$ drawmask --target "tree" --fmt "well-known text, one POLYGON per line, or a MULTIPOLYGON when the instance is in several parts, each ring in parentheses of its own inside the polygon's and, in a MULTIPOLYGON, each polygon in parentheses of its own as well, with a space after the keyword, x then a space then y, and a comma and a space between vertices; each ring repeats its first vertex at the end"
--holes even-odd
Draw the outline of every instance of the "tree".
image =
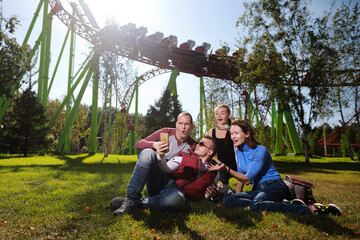
MULTIPOLYGON (((346 129, 346 122, 359 110, 360 102, 360 85, 358 76, 360 67, 360 14, 359 3, 352 4, 352 0, 351 2, 345 3, 343 2, 339 8, 332 14, 328 14, 329 21, 332 26, 330 34, 331 38, 329 42, 337 51, 336 67, 334 69, 338 74, 332 79, 340 86, 332 89, 333 102, 336 103, 333 109, 337 109, 341 117, 340 122, 343 128, 346 129), (347 78, 354 83, 358 82, 356 86, 341 86, 344 79, 347 78), (346 112, 349 112, 346 117, 346 112)), ((357 124, 353 125, 359 133, 360 120, 359 120, 360 116, 358 114, 356 120, 357 124)), ((344 132, 345 139, 349 142, 348 130, 344 132)), ((349 156, 354 160, 354 157, 352 151, 348 149, 349 156)))
POLYGON ((148 135, 156 131, 161 128, 166 127, 174 127, 177 120, 177 116, 182 112, 182 108, 181 104, 177 99, 177 97, 171 95, 171 93, 167 88, 163 93, 159 100, 155 101, 154 105, 151 105, 147 112, 146 119, 145 118, 146 134, 144 135, 148 135))
POLYGON ((19 22, 15 16, 6 19, 1 16, 1 25, 4 20, 5 26, 0 25, 0 97, 3 97, 7 99, 11 98, 13 90, 19 88, 21 83, 21 79, 24 74, 29 68, 30 63, 27 63, 27 59, 29 52, 28 46, 20 46, 17 42, 15 38, 11 38, 8 34, 14 34, 16 26, 19 22))
POLYGON ((108 153, 109 143, 113 132, 111 132, 106 141, 106 137, 111 125, 116 119, 112 118, 111 109, 112 97, 115 93, 115 100, 116 104, 115 109, 117 109, 117 103, 121 106, 121 102, 131 83, 135 81, 135 76, 136 74, 133 68, 132 61, 126 59, 118 55, 115 50, 115 42, 120 40, 116 38, 122 34, 122 29, 116 21, 112 19, 107 20, 107 26, 102 29, 101 31, 104 42, 102 55, 101 67, 101 75, 100 84, 104 101, 104 127, 101 133, 103 141, 103 151, 107 157, 108 153), (108 110, 108 106, 110 106, 109 111, 108 110))
POLYGON ((16 141, 18 150, 26 156, 31 152, 41 151, 44 149, 45 139, 46 134, 47 130, 44 126, 46 121, 45 117, 45 113, 44 109, 42 105, 39 101, 35 93, 28 88, 22 93, 20 97, 16 97, 11 118, 15 121, 12 131, 13 137, 16 141))
POLYGON ((291 111, 301 133, 305 162, 309 163, 309 145, 307 137, 312 125, 316 120, 319 112, 326 102, 330 88, 330 82, 336 62, 337 53, 328 43, 329 38, 327 25, 327 15, 322 18, 312 18, 307 6, 309 1, 296 0, 292 1, 284 0, 278 1, 272 0, 268 1, 260 0, 252 3, 245 3, 246 10, 244 15, 240 17, 237 24, 241 24, 247 28, 249 36, 244 39, 244 45, 252 44, 252 51, 249 55, 248 62, 242 66, 242 73, 237 81, 253 84, 262 84, 270 96, 279 103, 281 110, 291 111))

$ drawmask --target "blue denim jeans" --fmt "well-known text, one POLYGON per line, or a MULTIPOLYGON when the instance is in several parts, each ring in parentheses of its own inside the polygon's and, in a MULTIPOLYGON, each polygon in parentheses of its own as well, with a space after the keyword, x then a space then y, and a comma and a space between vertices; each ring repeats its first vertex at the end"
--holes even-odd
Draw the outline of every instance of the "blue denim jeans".
POLYGON ((259 183, 252 191, 247 192, 235 193, 226 195, 222 199, 222 205, 230 207, 245 207, 249 206, 251 210, 264 211, 277 211, 284 212, 305 213, 309 213, 309 208, 305 205, 295 205, 282 203, 283 199, 287 199, 289 194, 286 186, 282 179, 273 179, 275 180, 270 180, 259 183))
POLYGON ((145 149, 140 152, 139 157, 134 169, 133 174, 128 184, 127 189, 127 198, 137 204, 142 197, 141 193, 145 185, 149 196, 154 196, 160 193, 160 192, 167 183, 169 178, 164 174, 160 168, 155 152, 151 149, 145 149))
POLYGON ((185 196, 181 191, 175 181, 171 179, 160 192, 158 195, 148 197, 141 201, 140 207, 143 209, 150 208, 150 209, 165 210, 175 210, 185 206, 186 202, 186 200, 185 196))
POLYGON ((139 204, 142 197, 141 193, 145 185, 148 193, 149 197, 141 201, 140 207, 145 209, 146 208, 162 210, 173 210, 185 205, 185 197, 174 180, 170 180, 161 170, 155 152, 151 149, 143 149, 140 153, 131 178, 127 187, 127 198, 137 204, 139 204))

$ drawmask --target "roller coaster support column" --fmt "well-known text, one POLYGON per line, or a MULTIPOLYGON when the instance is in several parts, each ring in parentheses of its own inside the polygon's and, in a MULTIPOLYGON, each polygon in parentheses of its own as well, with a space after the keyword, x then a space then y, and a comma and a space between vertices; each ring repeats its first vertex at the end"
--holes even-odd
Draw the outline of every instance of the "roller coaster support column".
POLYGON ((289 111, 285 111, 283 112, 285 119, 286 123, 287 131, 289 135, 293 150, 295 154, 302 154, 303 152, 301 141, 296 130, 295 125, 291 114, 289 111))
POLYGON ((138 131, 138 94, 139 96, 138 91, 139 93, 138 89, 140 77, 136 77, 135 90, 136 90, 135 97, 135 116, 134 123, 135 127, 134 132, 134 146, 132 154, 137 154, 135 145, 137 141, 138 131))
POLYGON ((179 74, 180 74, 178 70, 177 69, 173 69, 171 74, 170 77, 167 87, 167 88, 175 98, 176 100, 177 102, 178 100, 177 87, 176 83, 176 79, 179 74))
MULTIPOLYGON (((75 43, 74 38, 75 40, 75 36, 73 31, 71 31, 70 36, 70 45, 69 60, 68 79, 68 84, 67 93, 68 95, 71 89, 73 80, 74 63, 75 43)), ((70 143, 72 127, 70 127, 66 133, 65 134, 65 135, 64 152, 69 152, 70 150, 70 143)), ((71 97, 66 106, 66 119, 70 117, 69 116, 71 111, 71 97)), ((73 9, 73 15, 75 15, 75 11, 73 9)))
POLYGON ((274 153, 275 151, 276 138, 275 140, 276 133, 276 129, 275 126, 277 121, 276 114, 276 108, 275 103, 273 100, 271 107, 271 152, 274 153))
POLYGON ((93 83, 92 105, 91 122, 90 144, 90 147, 89 152, 92 153, 96 153, 97 143, 98 123, 97 117, 98 115, 98 94, 99 74, 99 60, 100 56, 96 51, 92 60, 92 66, 94 70, 93 83))
MULTIPOLYGON (((87 75, 79 92, 73 107, 72 108, 69 118, 66 119, 65 125, 63 131, 56 147, 55 151, 60 152, 63 148, 65 140, 66 135, 65 133, 72 127, 78 112, 79 106, 82 98, 90 80, 91 76, 95 71, 97 70, 93 68, 99 66, 94 66, 94 62, 91 63, 93 63, 87 74, 87 75)), ((97 109, 96 112, 97 114, 97 109)))
POLYGON ((275 150, 275 154, 277 155, 281 155, 283 154, 282 150, 283 136, 283 113, 280 109, 282 108, 278 105, 277 119, 276 126, 276 137, 275 150))
POLYGON ((46 108, 48 93, 49 68, 50 60, 50 47, 51 39, 52 17, 52 13, 48 14, 48 1, 44 0, 43 13, 43 30, 42 30, 44 33, 41 40, 41 44, 40 63, 39 69, 38 90, 38 96, 40 100, 44 107, 45 108, 46 108))
MULTIPOLYGON (((205 93, 204 82, 203 77, 200 77, 200 117, 199 119, 200 123, 200 127, 198 135, 200 139, 203 133, 204 135, 204 128, 203 130, 204 124, 204 117, 203 119, 204 113, 204 106, 205 108, 206 109, 206 106, 205 93)), ((206 115, 206 110, 205 111, 205 117, 206 115)))

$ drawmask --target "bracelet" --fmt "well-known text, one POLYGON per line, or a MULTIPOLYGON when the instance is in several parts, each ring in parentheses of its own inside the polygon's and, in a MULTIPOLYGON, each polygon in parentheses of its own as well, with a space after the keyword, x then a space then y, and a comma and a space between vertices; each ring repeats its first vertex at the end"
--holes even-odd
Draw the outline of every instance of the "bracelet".
POLYGON ((230 174, 230 172, 231 168, 227 166, 225 166, 229 169, 227 170, 225 171, 230 174))

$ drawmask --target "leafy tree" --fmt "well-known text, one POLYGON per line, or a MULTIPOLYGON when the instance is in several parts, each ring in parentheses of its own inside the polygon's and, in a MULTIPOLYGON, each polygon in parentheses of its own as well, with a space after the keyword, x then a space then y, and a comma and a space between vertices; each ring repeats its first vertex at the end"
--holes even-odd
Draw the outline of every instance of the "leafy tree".
POLYGON ((28 55, 28 46, 20 46, 17 42, 15 38, 11 38, 10 34, 14 34, 16 26, 19 22, 17 18, 13 16, 7 19, 1 16, 0 23, 1 21, 0 32, 0 95, 8 99, 12 97, 12 89, 18 89, 21 83, 21 79, 24 74, 29 68, 30 64, 26 62, 28 55))
POLYGON ((262 84, 268 95, 277 101, 283 110, 291 111, 301 133, 305 158, 305 162, 309 163, 309 146, 307 137, 312 125, 316 120, 319 112, 326 103, 328 97, 330 80, 336 63, 337 53, 328 43, 329 38, 327 25, 327 16, 313 19, 307 7, 309 1, 296 0, 292 1, 284 0, 278 1, 272 0, 268 1, 261 0, 251 3, 245 3, 246 10, 244 15, 240 17, 237 24, 241 24, 247 28, 248 34, 243 43, 252 45, 252 51, 249 55, 248 62, 242 66, 242 73, 238 80, 250 84, 262 84))
POLYGON ((146 119, 145 118, 146 134, 144 135, 148 135, 156 131, 161 128, 166 127, 175 127, 176 120, 178 115, 182 112, 182 108, 181 104, 177 99, 177 97, 171 95, 171 93, 167 88, 163 93, 159 100, 155 101, 154 105, 151 105, 147 112, 146 119))
MULTIPOLYGON (((113 41, 117 41, 120 40, 114 37, 122 33, 122 29, 116 21, 110 18, 107 22, 107 26, 102 29, 102 36, 104 39, 104 48, 101 56, 102 60, 100 64, 101 68, 101 74, 100 85, 102 90, 104 113, 103 131, 101 132, 102 138, 104 141, 111 126, 115 119, 108 110, 108 107, 112 102, 112 96, 115 95, 115 100, 116 104, 115 109, 117 109, 117 104, 121 105, 121 101, 123 100, 124 96, 128 89, 135 80, 135 70, 134 72, 132 61, 126 59, 118 55, 113 47, 115 46, 113 41)), ((110 138, 113 132, 111 132, 110 136, 106 142, 103 142, 103 151, 107 157, 108 151, 110 138)), ((111 106, 109 110, 112 110, 111 106)))
POLYGON ((26 157, 28 153, 33 152, 44 150, 45 138, 47 130, 44 126, 45 124, 45 112, 43 107, 40 103, 34 91, 28 88, 22 93, 20 97, 16 97, 13 109, 11 116, 15 123, 12 130, 13 137, 16 141, 18 150, 25 155, 26 157))
MULTIPOLYGON (((334 83, 338 84, 341 87, 336 87, 332 89, 333 102, 332 106, 340 113, 340 122, 343 128, 347 128, 346 123, 359 109, 360 103, 360 86, 358 78, 358 74, 360 63, 360 14, 359 3, 354 4, 350 1, 346 3, 343 2, 340 7, 336 9, 334 13, 329 12, 328 17, 330 19, 329 23, 332 27, 330 32, 331 38, 329 42, 336 49, 337 53, 336 65, 333 71, 337 72, 337 76, 333 78, 334 83), (349 79, 346 81, 356 83, 358 84, 355 86, 342 86, 345 79, 349 79)), ((360 127, 359 115, 357 115, 356 120, 357 124, 353 126, 359 133, 360 127)), ((348 142, 352 140, 349 138, 348 131, 345 131, 344 135, 348 142)), ((352 152, 349 148, 348 152, 351 158, 354 159, 352 152)))

